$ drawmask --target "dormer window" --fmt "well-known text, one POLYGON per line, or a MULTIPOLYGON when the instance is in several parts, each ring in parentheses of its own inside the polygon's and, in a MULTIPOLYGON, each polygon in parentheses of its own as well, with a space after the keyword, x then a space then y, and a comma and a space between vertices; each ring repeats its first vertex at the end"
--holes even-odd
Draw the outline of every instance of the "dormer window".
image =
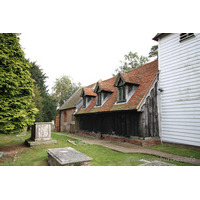
POLYGON ((194 33, 182 33, 181 32, 180 37, 179 43, 180 42, 187 39, 192 37, 195 36, 194 33))
POLYGON ((86 106, 86 97, 87 96, 83 97, 83 104, 82 108, 85 108, 86 106))
POLYGON ((126 86, 122 86, 124 87, 119 87, 118 90, 118 102, 122 102, 126 101, 126 86))
POLYGON ((97 100, 96 105, 99 106, 101 105, 101 95, 102 97, 101 92, 100 92, 98 93, 97 94, 97 100))
POLYGON ((88 107, 88 106, 92 101, 95 97, 97 95, 94 93, 94 89, 90 88, 83 88, 82 91, 81 96, 83 99, 83 103, 82 107, 83 109, 88 107))
POLYGON ((94 92, 97 93, 96 104, 96 106, 101 106, 105 103, 112 93, 113 93, 114 89, 113 85, 107 83, 101 82, 97 82, 94 92))
POLYGON ((128 102, 128 101, 135 91, 140 83, 140 79, 137 77, 132 76, 128 74, 125 74, 119 73, 114 86, 117 87, 118 87, 118 95, 117 102, 115 103, 119 103, 128 102))

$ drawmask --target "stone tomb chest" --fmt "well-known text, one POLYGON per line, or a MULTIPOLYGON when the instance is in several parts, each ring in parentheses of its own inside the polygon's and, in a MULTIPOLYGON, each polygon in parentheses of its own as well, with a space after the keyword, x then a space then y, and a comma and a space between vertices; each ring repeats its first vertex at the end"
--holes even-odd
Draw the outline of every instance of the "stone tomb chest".
POLYGON ((47 150, 48 156, 48 161, 49 165, 54 166, 89 166, 92 159, 84 154, 70 147, 65 147, 67 148, 63 148, 49 149, 47 150))
POLYGON ((57 143, 57 141, 56 140, 52 140, 51 135, 51 127, 52 123, 50 122, 35 122, 33 126, 32 124, 31 134, 31 138, 28 139, 24 142, 29 146, 31 146, 43 144, 48 144, 57 143))
POLYGON ((47 140, 51 140, 51 124, 53 123, 49 122, 36 122, 32 127, 31 133, 31 137, 32 137, 34 141, 47 140))

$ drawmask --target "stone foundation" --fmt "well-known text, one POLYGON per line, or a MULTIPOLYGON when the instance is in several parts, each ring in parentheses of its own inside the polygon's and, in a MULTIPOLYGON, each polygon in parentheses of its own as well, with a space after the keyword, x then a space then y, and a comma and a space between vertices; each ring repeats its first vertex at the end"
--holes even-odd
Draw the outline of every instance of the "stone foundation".
MULTIPOLYGON (((104 134, 102 139, 103 139, 119 142, 125 142, 140 146, 145 147, 153 146, 156 145, 161 144, 161 140, 160 139, 156 137, 157 138, 146 138, 145 140, 141 139, 137 138, 139 139, 133 138, 128 138, 117 136, 106 135, 104 134)), ((80 131, 80 129, 78 133, 84 135, 91 136, 95 137, 99 139, 101 138, 101 134, 97 133, 92 133, 84 131, 80 131)))
POLYGON ((57 142, 57 140, 49 139, 51 140, 44 140, 36 141, 31 138, 30 138, 26 140, 25 141, 25 145, 29 147, 40 145, 49 144, 56 144, 57 142))

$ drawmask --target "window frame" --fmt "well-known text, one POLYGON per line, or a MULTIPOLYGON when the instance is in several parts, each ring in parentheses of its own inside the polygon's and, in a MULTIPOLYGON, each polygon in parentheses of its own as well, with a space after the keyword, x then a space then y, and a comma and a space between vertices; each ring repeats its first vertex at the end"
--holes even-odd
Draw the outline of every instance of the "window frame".
POLYGON ((82 108, 86 108, 87 100, 85 95, 83 98, 83 104, 82 108))
POLYGON ((120 102, 126 102, 126 86, 122 86, 118 87, 118 98, 117 102, 119 103, 120 102))
POLYGON ((102 96, 101 92, 98 92, 97 95, 96 106, 101 106, 102 102, 102 96))

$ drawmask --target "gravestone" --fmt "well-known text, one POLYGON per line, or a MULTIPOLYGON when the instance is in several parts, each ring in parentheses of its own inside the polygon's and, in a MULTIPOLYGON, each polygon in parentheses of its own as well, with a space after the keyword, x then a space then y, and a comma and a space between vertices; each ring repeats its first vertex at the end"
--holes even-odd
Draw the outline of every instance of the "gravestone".
POLYGON ((51 135, 51 122, 35 122, 31 129, 31 137, 29 139, 25 140, 25 144, 30 147, 31 146, 32 146, 43 144, 50 144, 57 143, 57 141, 56 140, 52 140, 51 135))
POLYGON ((84 154, 70 147, 65 147, 67 148, 63 148, 49 149, 47 150, 48 156, 48 161, 49 165, 54 166, 89 166, 92 159, 84 154))

